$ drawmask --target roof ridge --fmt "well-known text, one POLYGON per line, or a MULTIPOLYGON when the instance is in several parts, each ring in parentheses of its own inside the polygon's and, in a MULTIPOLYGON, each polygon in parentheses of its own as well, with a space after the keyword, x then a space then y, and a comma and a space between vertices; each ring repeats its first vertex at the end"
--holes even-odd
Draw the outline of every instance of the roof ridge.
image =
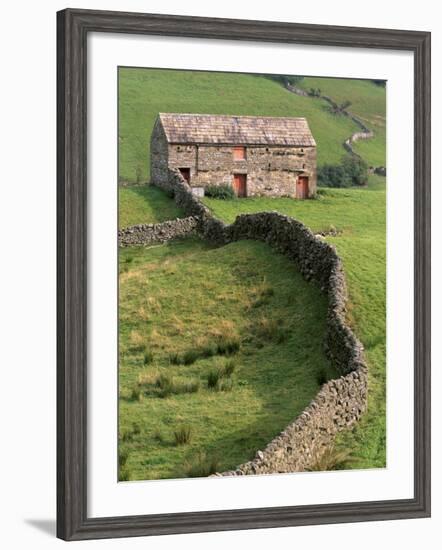
POLYGON ((165 112, 158 112, 160 116, 164 115, 175 116, 194 116, 217 117, 240 118, 264 118, 275 119, 288 120, 292 119, 299 120, 307 120, 306 117, 299 116, 295 117, 291 116, 283 116, 261 115, 234 115, 224 114, 202 113, 187 113, 165 112))

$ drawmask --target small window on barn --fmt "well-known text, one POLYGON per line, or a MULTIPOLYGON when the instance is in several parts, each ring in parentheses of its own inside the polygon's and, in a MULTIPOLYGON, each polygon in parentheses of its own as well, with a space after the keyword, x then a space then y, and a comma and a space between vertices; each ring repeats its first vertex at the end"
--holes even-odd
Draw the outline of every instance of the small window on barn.
POLYGON ((233 148, 233 157, 234 161, 245 160, 246 158, 246 148, 242 146, 238 146, 233 148))

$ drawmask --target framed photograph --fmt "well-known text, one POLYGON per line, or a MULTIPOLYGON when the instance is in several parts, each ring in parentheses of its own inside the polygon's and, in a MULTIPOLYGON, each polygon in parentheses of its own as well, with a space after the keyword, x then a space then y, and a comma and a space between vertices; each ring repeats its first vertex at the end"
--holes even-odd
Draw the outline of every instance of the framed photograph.
POLYGON ((57 534, 62 539, 73 540, 426 517, 430 515, 430 33, 424 32, 68 9, 58 13, 58 154, 58 253, 57 534))

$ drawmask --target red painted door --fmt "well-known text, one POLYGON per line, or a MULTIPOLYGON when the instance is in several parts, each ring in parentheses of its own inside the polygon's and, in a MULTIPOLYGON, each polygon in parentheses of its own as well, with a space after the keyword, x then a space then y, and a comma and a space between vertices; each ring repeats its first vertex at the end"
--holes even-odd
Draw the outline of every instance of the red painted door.
POLYGON ((306 176, 298 176, 296 186, 296 197, 299 199, 304 199, 308 198, 308 177, 306 176))
POLYGON ((179 170, 181 174, 188 184, 190 181, 190 168, 179 168, 179 170))
POLYGON ((236 195, 241 198, 242 197, 246 197, 247 195, 247 187, 246 178, 247 178, 246 174, 234 174, 233 187, 236 195))

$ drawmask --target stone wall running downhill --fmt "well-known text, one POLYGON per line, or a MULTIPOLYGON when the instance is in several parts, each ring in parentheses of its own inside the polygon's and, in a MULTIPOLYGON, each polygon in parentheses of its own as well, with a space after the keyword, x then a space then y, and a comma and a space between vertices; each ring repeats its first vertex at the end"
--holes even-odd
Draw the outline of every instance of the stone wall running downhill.
POLYGON ((198 220, 194 217, 190 216, 185 218, 173 220, 155 224, 141 224, 127 227, 119 230, 118 235, 119 246, 123 247, 137 245, 144 245, 156 243, 163 243, 173 239, 186 236, 194 232, 198 224, 198 220))
POLYGON ((326 355, 341 376, 322 385, 321 389, 305 410, 262 450, 258 450, 254 459, 239 466, 234 470, 215 475, 240 475, 303 471, 312 468, 326 450, 332 447, 337 433, 353 427, 366 410, 368 375, 361 344, 347 324, 346 315, 347 291, 342 263, 334 247, 310 231, 305 225, 294 219, 275 212, 267 212, 239 215, 233 224, 227 225, 213 217, 209 209, 199 201, 178 171, 170 171, 168 182, 160 186, 173 193, 178 205, 190 216, 197 217, 197 230, 207 239, 216 244, 221 245, 244 239, 261 240, 293 261, 305 279, 316 284, 328 298, 327 328, 324 341, 326 355))
MULTIPOLYGON (((362 130, 359 132, 355 132, 344 141, 343 144, 344 149, 352 155, 362 158, 353 148, 353 143, 362 140, 374 138, 375 136, 374 132, 357 116, 346 109, 342 109, 341 111, 343 115, 348 117, 362 130)), ((302 89, 290 84, 286 84, 286 89, 293 93, 304 97, 308 97, 309 93, 302 89)), ((317 97, 321 98, 331 105, 334 109, 338 107, 337 103, 330 97, 319 93, 317 97)), ((386 175, 386 167, 371 167, 372 172, 385 177, 386 175)))

